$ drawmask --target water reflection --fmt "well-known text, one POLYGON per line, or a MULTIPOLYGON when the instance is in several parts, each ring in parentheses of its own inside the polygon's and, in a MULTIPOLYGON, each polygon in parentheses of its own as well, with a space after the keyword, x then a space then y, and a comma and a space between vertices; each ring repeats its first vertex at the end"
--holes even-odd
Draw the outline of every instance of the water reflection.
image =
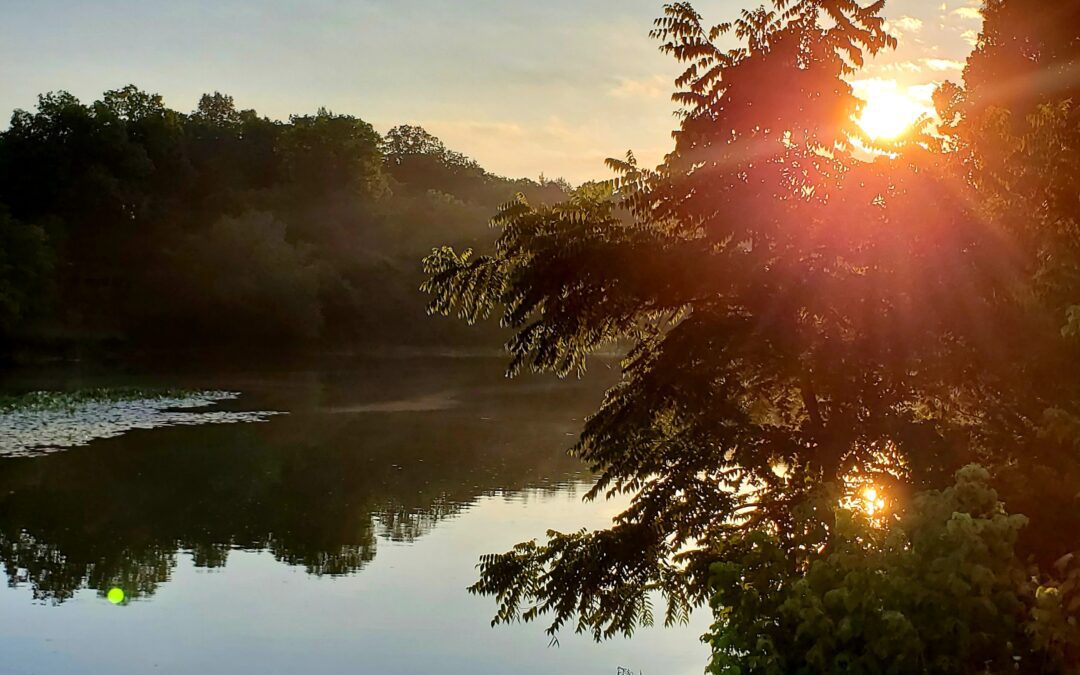
MULTIPOLYGON (((499 363, 458 362, 438 365, 415 362, 369 363, 326 371, 305 370, 269 375, 260 373, 136 376, 62 376, 62 385, 145 384, 243 391, 236 408, 290 411, 263 424, 183 427, 136 431, 54 455, 0 460, 0 555, 9 584, 28 588, 36 601, 59 605, 85 587, 104 597, 112 587, 123 589, 127 601, 146 599, 169 580, 182 555, 199 568, 222 568, 237 549, 268 553, 281 563, 301 567, 313 576, 354 574, 375 558, 379 538, 408 542, 422 536, 481 497, 497 491, 556 486, 581 478, 578 465, 562 454, 585 413, 595 407, 606 383, 602 377, 582 383, 519 382, 510 387, 490 388, 499 363)), ((27 386, 16 378, 7 387, 27 386)), ((58 385, 37 380, 35 387, 58 385)))

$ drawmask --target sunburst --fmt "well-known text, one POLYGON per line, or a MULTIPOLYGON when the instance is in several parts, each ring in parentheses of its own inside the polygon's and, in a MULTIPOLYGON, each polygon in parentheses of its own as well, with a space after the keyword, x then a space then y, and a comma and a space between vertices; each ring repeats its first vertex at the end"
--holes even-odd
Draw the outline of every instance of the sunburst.
POLYGON ((870 139, 886 141, 896 139, 906 133, 923 115, 931 115, 933 111, 928 102, 917 99, 907 91, 902 89, 893 81, 874 81, 874 86, 857 87, 857 93, 865 102, 857 122, 870 139))

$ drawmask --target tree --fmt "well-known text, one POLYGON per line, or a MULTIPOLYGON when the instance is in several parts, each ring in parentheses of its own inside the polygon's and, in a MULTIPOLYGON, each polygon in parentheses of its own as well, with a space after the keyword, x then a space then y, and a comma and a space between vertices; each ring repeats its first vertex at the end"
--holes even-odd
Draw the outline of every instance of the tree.
POLYGON ((474 169, 480 168, 476 162, 459 152, 448 149, 442 141, 419 126, 399 125, 388 131, 383 141, 383 146, 388 162, 394 165, 399 165, 420 157, 431 158, 447 166, 474 169))
POLYGON ((193 121, 212 127, 225 129, 239 126, 242 119, 241 114, 236 108, 233 97, 219 92, 202 94, 195 111, 191 115, 193 121))
POLYGON ((295 344, 314 339, 319 335, 324 321, 318 296, 321 270, 304 247, 294 245, 287 240, 287 225, 268 213, 250 212, 237 217, 223 217, 205 232, 181 242, 152 278, 153 288, 172 295, 172 303, 168 308, 149 307, 144 310, 152 320, 144 330, 179 330, 182 325, 186 339, 198 343, 212 344, 222 341, 266 340, 271 344, 295 344))
POLYGON ((128 85, 120 89, 104 92, 100 105, 106 108, 118 118, 128 122, 164 115, 166 111, 162 97, 158 94, 151 94, 140 90, 133 85, 128 85))
POLYGON ((238 107, 232 97, 218 92, 204 95, 190 116, 166 107, 160 95, 127 85, 87 105, 65 92, 43 94, 35 111, 15 111, 10 128, 0 133, 0 201, 12 217, 0 219, 0 243, 7 242, 11 260, 0 261, 0 290, 5 337, 20 336, 20 353, 96 345, 109 352, 124 342, 157 350, 206 345, 204 338, 248 346, 256 338, 271 349, 310 347, 315 342, 344 344, 397 342, 403 334, 416 341, 477 340, 463 330, 452 332, 424 320, 424 299, 415 292, 422 278, 417 259, 439 241, 478 242, 491 240, 485 217, 517 189, 562 195, 562 188, 494 177, 434 139, 422 152, 434 151, 430 173, 406 171, 392 178, 381 152, 383 141, 371 125, 358 118, 322 110, 280 122, 238 107), (30 250, 39 241, 48 255, 43 258, 30 250), (258 314, 241 323, 229 316, 258 314))
POLYGON ((316 190, 348 189, 365 196, 370 196, 381 190, 382 174, 381 170, 382 158, 379 150, 380 138, 371 125, 352 116, 334 114, 322 108, 313 116, 292 116, 281 141, 285 169, 290 180, 316 190))
POLYGON ((985 22, 978 41, 965 69, 964 76, 969 103, 976 108, 992 106, 1004 107, 1016 114, 1018 122, 1039 105, 1054 100, 1068 99, 1075 91, 1076 60, 1080 55, 1080 39, 1076 27, 1080 20, 1080 6, 1068 2, 1045 6, 1019 0, 983 0, 981 12, 985 22))
POLYGON ((1026 549, 1046 564, 1066 552, 1061 549, 1080 535, 1080 496, 1075 487, 1080 478, 1080 334, 1080 236, 1080 171, 1080 117, 1076 65, 1080 52, 1080 9, 1073 2, 1034 6, 1021 0, 987 0, 982 8, 985 24, 964 73, 964 86, 949 84, 940 89, 935 100, 944 123, 944 155, 974 207, 974 217, 982 222, 1007 252, 1006 274, 1012 279, 1004 290, 1010 320, 992 323, 996 341, 1012 343, 989 366, 999 383, 999 392, 984 409, 986 444, 1003 449, 995 468, 1007 501, 1033 519, 1025 531, 1026 549))
POLYGON ((423 190, 435 190, 452 194, 461 193, 463 188, 475 191, 477 187, 484 188, 489 181, 487 173, 472 159, 459 152, 448 149, 442 141, 419 126, 401 125, 388 131, 383 141, 383 150, 388 171, 393 178, 402 183, 423 190))
POLYGON ((46 234, 42 228, 25 224, 11 218, 0 203, 0 338, 10 334, 21 321, 42 313, 50 291, 53 256, 46 234))
POLYGON ((610 164, 620 174, 613 195, 579 194, 563 205, 534 207, 522 198, 498 212, 499 241, 490 256, 440 249, 425 260, 432 311, 477 321, 502 308, 502 323, 518 332, 508 344, 511 374, 523 367, 565 374, 584 369, 588 352, 618 339, 632 342, 620 383, 612 388, 573 449, 599 475, 588 499, 628 494, 631 505, 604 531, 550 534, 547 543, 525 542, 506 554, 484 556, 475 592, 497 597, 497 623, 550 615, 552 635, 567 623, 600 639, 652 621, 651 592, 666 596, 665 622, 677 621, 709 594, 708 569, 722 543, 760 529, 774 532, 784 551, 800 546, 798 511, 827 484, 848 490, 869 482, 885 485, 900 504, 908 491, 939 485, 974 457, 995 464, 1009 455, 983 428, 985 414, 1003 400, 1002 369, 987 367, 1023 344, 1021 332, 1002 345, 994 330, 1017 317, 1007 250, 956 192, 968 189, 929 144, 912 143, 899 158, 866 163, 851 156, 860 102, 846 82, 867 57, 896 43, 883 29, 882 2, 866 4, 849 0, 775 0, 772 10, 744 11, 736 21, 709 28, 687 2, 668 5, 654 32, 666 50, 688 66, 676 83, 684 112, 673 150, 655 172, 639 168, 632 155, 610 164), (716 40, 731 34, 741 44, 721 49, 716 40))

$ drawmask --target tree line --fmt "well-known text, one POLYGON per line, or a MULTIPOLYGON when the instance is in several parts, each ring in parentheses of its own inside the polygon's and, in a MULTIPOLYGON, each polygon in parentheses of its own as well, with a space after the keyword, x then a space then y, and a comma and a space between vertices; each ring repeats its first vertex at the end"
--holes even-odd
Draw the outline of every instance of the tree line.
POLYGON ((324 110, 279 122, 237 107, 230 95, 205 94, 190 115, 166 108, 161 97, 127 85, 87 105, 65 92, 43 94, 35 111, 16 110, 0 138, 0 356, 25 351, 60 354, 241 347, 245 350, 344 348, 384 344, 460 342, 471 339, 455 326, 424 321, 423 299, 415 292, 422 278, 417 260, 441 239, 467 243, 490 239, 486 222, 495 207, 520 191, 557 202, 569 187, 563 181, 512 180, 493 175, 418 126, 401 125, 382 137, 365 120, 324 110))
POLYGON ((564 375, 584 370, 588 354, 614 340, 631 344, 620 382, 611 388, 572 449, 598 476, 589 499, 623 496, 630 505, 604 530, 560 533, 481 558, 475 592, 496 598, 495 624, 545 619, 551 636, 566 628, 604 639, 656 621, 677 622, 707 602, 713 610, 711 673, 1068 673, 1080 671, 1080 267, 1080 4, 984 0, 984 27, 960 83, 942 85, 935 95, 940 124, 925 120, 895 142, 874 142, 855 123, 862 105, 849 83, 870 57, 897 46, 884 20, 885 1, 775 0, 714 27, 686 1, 667 5, 652 34, 686 68, 675 84, 682 117, 671 151, 655 171, 639 166, 632 155, 609 162, 617 177, 604 189, 578 189, 561 205, 538 204, 524 197, 498 211, 499 239, 483 255, 444 246, 425 260, 432 311, 476 322, 495 314, 509 328, 510 373, 526 368, 564 375))

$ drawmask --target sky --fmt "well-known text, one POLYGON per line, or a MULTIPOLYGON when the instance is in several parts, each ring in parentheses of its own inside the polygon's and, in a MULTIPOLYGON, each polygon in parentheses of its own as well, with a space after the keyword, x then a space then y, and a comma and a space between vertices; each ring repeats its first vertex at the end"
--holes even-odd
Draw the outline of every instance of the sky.
MULTIPOLYGON (((647 35, 662 6, 661 0, 122 0, 0 0, 0 129, 15 108, 33 109, 38 93, 63 89, 90 103, 107 90, 130 84, 161 94, 169 107, 190 112, 203 92, 218 91, 232 95, 238 105, 277 119, 313 112, 321 106, 365 119, 382 132, 397 124, 419 124, 495 173, 515 177, 562 176, 574 182, 609 177, 602 160, 633 150, 645 164, 654 165, 669 148, 675 121, 670 95, 679 68, 647 35)), ((934 82, 960 79, 960 69, 980 26, 976 0, 888 0, 885 13, 901 47, 875 60, 854 79, 857 92, 896 92, 917 104, 927 102, 934 82)), ((698 0, 694 5, 710 25, 731 19, 749 0, 698 0)))

